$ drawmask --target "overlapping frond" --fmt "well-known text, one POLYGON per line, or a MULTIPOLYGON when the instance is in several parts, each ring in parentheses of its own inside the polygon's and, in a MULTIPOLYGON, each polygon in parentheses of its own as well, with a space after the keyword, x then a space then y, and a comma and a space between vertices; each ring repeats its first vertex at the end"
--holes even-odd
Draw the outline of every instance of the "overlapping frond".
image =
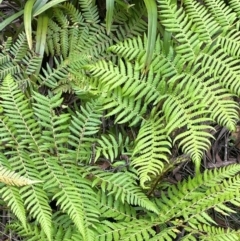
POLYGON ((103 191, 103 192, 107 192, 110 194, 114 194, 115 198, 115 199, 118 203, 119 201, 123 203, 126 202, 132 205, 137 205, 158 214, 158 210, 155 206, 146 196, 136 184, 136 181, 127 173, 120 172, 116 173, 107 173, 98 169, 89 169, 89 174, 90 172, 93 177, 92 186, 94 186, 99 185, 103 191))
POLYGON ((236 12, 238 17, 240 16, 240 4, 238 0, 230 0, 229 3, 230 7, 236 12))
POLYGON ((173 168, 171 147, 174 143, 193 158, 198 172, 203 153, 210 146, 211 132, 214 122, 234 131, 238 117, 238 104, 234 98, 240 94, 239 67, 240 40, 239 29, 239 1, 229 0, 229 4, 222 0, 184 1, 158 0, 159 10, 158 35, 153 51, 153 60, 147 73, 141 70, 146 52, 146 10, 140 1, 134 1, 135 5, 123 13, 117 8, 114 22, 109 36, 100 20, 95 2, 90 0, 79 0, 55 6, 52 10, 53 16, 49 21, 45 54, 50 58, 41 70, 39 76, 34 76, 41 59, 28 49, 25 34, 21 34, 13 44, 10 39, 3 44, 0 56, 0 153, 0 181, 7 183, 1 185, 0 197, 22 224, 16 223, 12 227, 23 240, 82 241, 106 241, 121 240, 144 241, 196 240, 239 240, 239 232, 215 227, 218 223, 211 213, 218 213, 224 216, 233 215, 240 203, 239 188, 239 164, 197 174, 174 185, 165 182, 163 172, 173 168), (63 99, 65 91, 71 91, 74 95, 74 105, 77 110, 72 110, 72 102, 67 108, 63 99), (18 88, 33 84, 26 94, 18 88), (44 90, 45 95, 38 93, 36 86, 44 90), (154 187, 146 194, 144 187, 154 187), (13 183, 21 187, 9 186, 13 183), (43 87, 48 87, 48 92, 43 87))
POLYGON ((128 137, 124 140, 122 135, 123 134, 119 133, 118 137, 115 138, 114 136, 110 134, 108 135, 102 135, 101 138, 97 142, 95 157, 95 161, 101 156, 103 156, 109 160, 111 162, 112 162, 118 157, 122 154, 124 153, 124 149, 128 147, 129 143, 129 139, 128 137))
POLYGON ((211 208, 215 208, 215 206, 217 210, 224 210, 224 203, 232 199, 238 200, 239 196, 239 193, 235 191, 239 182, 239 175, 236 176, 240 167, 237 165, 234 165, 212 171, 207 170, 202 174, 200 174, 193 178, 189 178, 189 179, 179 183, 177 186, 173 186, 169 188, 167 193, 161 192, 161 200, 156 200, 158 206, 163 213, 159 218, 161 222, 165 222, 171 219, 172 216, 177 217, 183 216, 184 220, 188 220, 192 225, 196 225, 198 223, 203 223, 208 224, 214 223, 213 219, 205 212, 211 208), (225 187, 228 185, 232 187, 229 189, 225 187), (222 195, 217 194, 219 191, 222 195), (225 179, 229 176, 229 180, 225 179), (217 195, 219 199, 215 199, 217 195), (178 207, 176 210, 176 206, 178 207))
POLYGON ((178 8, 176 4, 173 4, 171 0, 157 0, 160 7, 159 15, 161 22, 161 24, 165 27, 167 31, 175 34, 174 37, 179 44, 175 48, 177 53, 183 55, 181 56, 187 60, 191 60, 195 58, 198 54, 201 47, 202 43, 199 39, 198 35, 192 31, 192 21, 188 17, 185 12, 183 8, 178 8))
POLYGON ((168 138, 167 131, 165 127, 164 119, 159 117, 160 114, 155 114, 148 120, 143 124, 138 134, 135 147, 133 153, 134 158, 133 159, 132 164, 137 170, 139 174, 141 186, 145 187, 145 183, 149 181, 161 173, 164 167, 164 163, 168 163, 168 159, 167 154, 170 154, 170 150, 171 144, 168 138))
POLYGON ((216 45, 213 47, 208 45, 205 48, 199 55, 195 61, 201 63, 201 68, 203 68, 206 72, 210 71, 213 77, 225 88, 226 88, 233 93, 237 95, 240 95, 239 76, 240 71, 239 64, 239 60, 237 60, 231 56, 229 56, 220 48, 216 45))
POLYGON ((232 12, 231 8, 223 1, 219 0, 204 0, 205 3, 209 11, 219 24, 224 27, 230 27, 236 19, 236 13, 232 12))
POLYGON ((97 99, 87 103, 85 107, 81 106, 81 113, 76 111, 76 115, 73 115, 69 128, 71 132, 68 142, 72 147, 73 150, 69 149, 69 153, 72 153, 75 163, 84 161, 87 162, 91 161, 92 156, 91 155, 92 149, 95 141, 94 136, 99 130, 101 122, 100 119, 102 116, 102 98, 97 99))
POLYGON ((213 37, 214 39, 214 34, 215 34, 220 30, 220 26, 210 13, 208 12, 207 8, 203 5, 196 1, 186 0, 184 0, 185 9, 187 14, 192 21, 192 22, 195 26, 195 30, 199 35, 200 40, 207 42, 212 41, 213 37))

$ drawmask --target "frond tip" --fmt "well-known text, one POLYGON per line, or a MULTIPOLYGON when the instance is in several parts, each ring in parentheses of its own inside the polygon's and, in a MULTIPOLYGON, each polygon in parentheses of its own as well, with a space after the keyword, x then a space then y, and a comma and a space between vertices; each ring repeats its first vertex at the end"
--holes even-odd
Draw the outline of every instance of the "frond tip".
POLYGON ((6 168, 2 166, 0 166, 0 181, 8 185, 21 186, 30 185, 38 183, 39 183, 43 182, 39 180, 31 180, 25 177, 21 176, 17 173, 13 171, 9 170, 6 168))

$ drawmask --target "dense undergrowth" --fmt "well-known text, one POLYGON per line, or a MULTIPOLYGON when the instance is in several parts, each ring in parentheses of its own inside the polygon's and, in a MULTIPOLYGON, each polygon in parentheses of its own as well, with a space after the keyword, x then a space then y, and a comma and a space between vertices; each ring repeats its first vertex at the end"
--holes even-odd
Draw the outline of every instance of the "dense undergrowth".
POLYGON ((124 240, 148 241, 189 240, 222 241, 240 239, 240 231, 233 219, 238 219, 240 198, 239 189, 240 180, 238 159, 239 153, 237 144, 228 155, 230 133, 235 131, 239 119, 240 71, 239 63, 240 49, 240 4, 238 0, 206 0, 202 1, 192 0, 174 1, 168 0, 146 1, 116 1, 114 5, 107 1, 107 15, 102 1, 83 0, 73 1, 3 1, 1 31, 0 74, 0 122, 1 202, 12 214, 5 231, 10 230, 18 240, 86 241, 105 240, 111 241, 124 240), (225 135, 225 150, 215 147, 225 135), (114 6, 113 15, 109 18, 109 6, 114 6), (13 22, 8 19, 15 15, 13 22), (157 19, 151 18, 155 12, 157 19))

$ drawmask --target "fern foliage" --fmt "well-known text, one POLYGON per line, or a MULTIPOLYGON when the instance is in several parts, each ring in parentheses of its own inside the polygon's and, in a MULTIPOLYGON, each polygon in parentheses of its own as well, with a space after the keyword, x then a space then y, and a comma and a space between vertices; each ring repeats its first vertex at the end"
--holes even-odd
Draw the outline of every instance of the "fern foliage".
POLYGON ((188 0, 181 1, 157 0, 158 9, 157 38, 153 51, 153 59, 148 70, 144 69, 144 61, 146 57, 147 35, 146 10, 142 1, 117 2, 111 31, 108 35, 105 22, 99 16, 96 1, 78 0, 55 5, 48 26, 45 53, 46 63, 33 51, 29 50, 25 34, 21 32, 15 40, 10 38, 1 44, 0 61, 0 194, 2 201, 12 212, 15 218, 8 226, 23 240, 43 240, 56 241, 61 240, 106 241, 129 240, 133 241, 180 240, 240 240, 239 229, 220 227, 218 217, 223 215, 227 219, 239 212, 239 164, 211 170, 203 170, 201 164, 204 153, 210 148, 215 123, 225 127, 230 131, 234 131, 239 117, 239 104, 237 100, 240 93, 239 67, 240 39, 239 26, 240 6, 238 1, 188 0), (193 161, 196 174, 171 185, 164 177, 184 159, 174 157, 174 148, 193 161), (41 64, 41 69, 38 76, 38 69, 41 64))

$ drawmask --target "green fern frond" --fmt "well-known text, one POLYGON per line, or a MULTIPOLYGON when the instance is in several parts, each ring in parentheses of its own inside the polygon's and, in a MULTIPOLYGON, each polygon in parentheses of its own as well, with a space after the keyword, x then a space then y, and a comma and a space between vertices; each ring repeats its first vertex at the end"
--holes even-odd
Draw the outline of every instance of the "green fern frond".
POLYGON ((18 37, 17 41, 13 43, 15 44, 10 48, 10 52, 13 57, 14 61, 19 62, 24 58, 28 51, 28 45, 26 37, 27 36, 23 33, 21 33, 18 37))
POLYGON ((164 241, 173 240, 177 237, 177 233, 181 232, 174 226, 173 227, 161 229, 161 233, 160 231, 159 233, 154 235, 154 237, 150 238, 149 241, 160 241, 158 240, 164 241))
POLYGON ((29 180, 29 179, 19 175, 19 174, 13 171, 9 170, 2 166, 0 166, 0 182, 2 182, 8 185, 21 186, 30 185, 41 182, 42 181, 33 180, 29 180))
POLYGON ((144 4, 144 1, 136 1, 134 7, 130 8, 127 15, 123 13, 123 11, 120 12, 118 16, 116 16, 116 19, 114 14, 114 20, 119 24, 116 26, 112 25, 112 31, 114 34, 113 36, 109 35, 117 42, 123 41, 128 38, 132 38, 143 34, 146 32, 148 25, 144 18, 146 15, 146 8, 144 4))
POLYGON ((214 37, 214 33, 215 34, 220 31, 220 27, 213 17, 208 11, 206 7, 198 2, 190 0, 184 0, 185 9, 187 14, 191 20, 192 20, 195 27, 195 31, 199 34, 199 37, 202 41, 211 42, 214 37))
POLYGON ((53 69, 51 68, 49 64, 47 64, 46 69, 42 68, 43 75, 42 73, 38 78, 38 79, 40 86, 44 86, 45 85, 52 89, 53 89, 57 88, 59 84, 57 84, 61 81, 67 80, 68 76, 68 71, 66 70, 67 66, 67 65, 64 61, 63 63, 63 59, 61 57, 60 61, 55 58, 54 59, 54 64, 57 66, 53 69))
POLYGON ((109 49, 109 51, 111 51, 130 61, 134 59, 138 59, 138 58, 146 53, 144 44, 145 46, 146 43, 144 42, 143 44, 143 42, 140 36, 137 37, 128 39, 127 39, 123 42, 121 42, 116 45, 111 46, 109 49))
POLYGON ((84 23, 84 19, 82 15, 81 11, 78 10, 74 5, 70 3, 64 2, 62 6, 60 7, 63 8, 64 8, 64 12, 67 13, 67 14, 72 22, 73 23, 77 24, 80 23, 84 23))
POLYGON ((101 224, 97 226, 97 231, 96 240, 102 241, 121 240, 138 241, 142 241, 149 240, 149 238, 155 234, 155 232, 152 228, 152 223, 148 220, 141 220, 131 221, 130 223, 122 222, 114 223, 104 220, 101 224))
POLYGON ((205 131, 209 129, 214 129, 209 125, 207 123, 212 120, 205 115, 209 113, 209 111, 204 109, 204 104, 198 101, 201 97, 196 94, 194 87, 187 92, 189 93, 185 93, 181 90, 176 89, 173 93, 169 93, 169 95, 165 101, 163 107, 164 112, 168 125, 167 123, 168 134, 172 132, 174 129, 179 128, 186 126, 186 130, 177 136, 174 140, 174 142, 180 139, 179 145, 182 146, 184 152, 190 154, 192 158, 196 165, 197 170, 199 168, 202 155, 203 151, 208 149, 211 143, 209 139, 212 138, 212 135, 205 131))
POLYGON ((99 186, 101 187, 103 192, 109 192, 109 195, 113 194, 115 195, 115 199, 118 203, 120 200, 123 204, 126 200, 126 202, 132 205, 139 205, 139 206, 151 211, 155 213, 159 213, 155 206, 146 196, 141 190, 138 186, 137 188, 135 181, 129 174, 125 173, 117 172, 119 173, 107 173, 95 168, 91 168, 93 169, 89 169, 89 174, 94 177, 93 178, 92 185, 93 186, 101 185, 99 186))
POLYGON ((129 140, 128 136, 124 141, 122 134, 120 132, 117 138, 110 134, 106 136, 102 135, 100 139, 97 142, 98 146, 96 148, 95 161, 102 155, 106 158, 112 162, 116 159, 119 155, 124 153, 124 148, 128 148, 127 147, 129 144, 129 140))
POLYGON ((146 105, 144 106, 141 105, 141 99, 135 100, 135 98, 133 97, 125 97, 123 96, 123 92, 121 88, 117 88, 115 89, 106 93, 103 92, 103 99, 104 97, 103 108, 108 111, 106 117, 117 115, 115 119, 115 123, 119 123, 120 124, 129 122, 129 125, 132 126, 144 119, 143 116, 146 111, 146 105))
POLYGON ((225 52, 226 53, 231 56, 237 59, 239 57, 240 53, 240 42, 239 44, 240 38, 240 33, 236 29, 232 29, 232 30, 224 34, 224 33, 219 36, 218 36, 217 40, 217 44, 219 44, 225 52))
POLYGON ((26 213, 24 206, 24 203, 19 190, 17 187, 6 186, 1 188, 0 191, 1 198, 4 200, 11 209, 14 214, 19 220, 20 221, 23 228, 27 228, 26 227, 27 220, 26 213))
POLYGON ((30 215, 38 221, 41 225, 42 230, 43 230, 46 235, 48 240, 52 240, 51 229, 51 211, 52 211, 48 203, 48 199, 46 193, 41 189, 43 188, 39 186, 29 187, 28 186, 23 188, 20 192, 22 198, 23 198, 24 202, 24 206, 30 211, 30 215))
POLYGON ((162 24, 166 29, 166 31, 171 32, 176 34, 174 37, 179 44, 175 47, 177 53, 183 55, 181 56, 187 60, 191 60, 195 58, 198 54, 201 46, 202 44, 199 40, 199 39, 198 35, 193 32, 192 29, 192 21, 188 19, 188 17, 185 13, 183 8, 178 9, 177 4, 172 4, 172 0, 158 0, 158 4, 160 7, 159 16, 162 24))
POLYGON ((185 72, 180 76, 180 80, 178 83, 178 77, 171 81, 174 83, 176 82, 181 88, 183 92, 185 88, 186 89, 190 89, 194 91, 195 95, 199 97, 199 102, 205 105, 206 109, 211 110, 210 118, 211 118, 221 125, 226 126, 230 130, 234 130, 236 125, 236 121, 238 120, 238 106, 233 100, 234 96, 230 93, 218 83, 217 84, 215 79, 202 69, 201 70, 200 64, 195 64, 195 66, 191 65, 188 66, 189 72, 185 72))
POLYGON ((187 228, 188 231, 193 232, 196 230, 200 235, 200 237, 199 237, 201 241, 229 241, 227 240, 235 241, 239 240, 240 235, 239 231, 236 231, 228 229, 219 228, 211 226, 211 227, 207 225, 199 225, 195 228, 187 228))
POLYGON ((238 172, 240 168, 239 165, 232 165, 227 167, 216 170, 206 170, 203 174, 199 174, 195 177, 189 179, 177 184, 177 186, 172 186, 165 195, 164 191, 161 194, 161 200, 156 200, 156 204, 160 209, 161 216, 158 217, 161 222, 166 222, 173 217, 178 217, 183 216, 184 220, 188 220, 190 222, 194 225, 197 223, 204 223, 208 224, 214 222, 210 216, 205 212, 211 208, 218 207, 219 204, 219 209, 223 208, 222 204, 229 201, 234 199, 239 198, 238 192, 232 190, 236 190, 239 182, 239 176, 234 177, 238 172), (225 186, 232 186, 228 191, 225 186), (227 178, 232 178, 229 180, 223 180, 227 178), (176 206, 178 207, 176 210, 176 206))
POLYGON ((97 7, 91 0, 79 0, 79 4, 82 12, 82 14, 84 18, 86 23, 91 24, 95 24, 99 22, 99 17, 97 7))
POLYGON ((238 17, 240 16, 240 4, 238 0, 230 0, 229 3, 230 7, 236 12, 238 17))
POLYGON ((155 114, 155 115, 144 123, 139 132, 136 141, 136 145, 133 152, 134 160, 133 158, 132 164, 137 170, 139 174, 141 186, 146 188, 146 182, 150 181, 152 177, 159 175, 162 171, 166 162, 167 164, 168 162, 167 154, 170 154, 170 149, 171 145, 168 139, 164 125, 164 119, 159 117, 159 114, 155 114))
POLYGON ((114 195, 106 195, 104 192, 100 191, 98 193, 98 198, 100 209, 100 213, 102 218, 109 219, 107 218, 112 218, 115 220, 119 221, 132 222, 130 221, 136 219, 136 210, 131 206, 127 203, 123 203, 115 200, 115 199, 114 195))
POLYGON ((232 11, 230 7, 226 5, 224 1, 218 0, 204 0, 205 3, 208 8, 208 9, 212 15, 220 25, 224 27, 226 26, 230 27, 236 19, 236 14, 233 12, 232 11))
POLYGON ((76 115, 72 115, 72 120, 69 128, 71 132, 68 142, 74 149, 74 151, 68 151, 73 153, 73 158, 75 159, 75 163, 85 161, 90 161, 91 157, 90 155, 92 150, 92 146, 94 143, 94 135, 98 132, 101 123, 100 119, 102 116, 102 98, 97 99, 87 103, 85 107, 81 106, 81 113, 76 111, 76 115))
POLYGON ((215 45, 214 47, 210 46, 206 46, 204 50, 200 53, 196 61, 197 62, 201 63, 201 67, 207 72, 211 72, 213 76, 214 77, 221 83, 223 87, 228 89, 229 90, 233 93, 239 95, 240 93, 239 77, 239 73, 240 69, 239 70, 238 60, 237 60, 232 57, 227 55, 219 46, 215 45))

